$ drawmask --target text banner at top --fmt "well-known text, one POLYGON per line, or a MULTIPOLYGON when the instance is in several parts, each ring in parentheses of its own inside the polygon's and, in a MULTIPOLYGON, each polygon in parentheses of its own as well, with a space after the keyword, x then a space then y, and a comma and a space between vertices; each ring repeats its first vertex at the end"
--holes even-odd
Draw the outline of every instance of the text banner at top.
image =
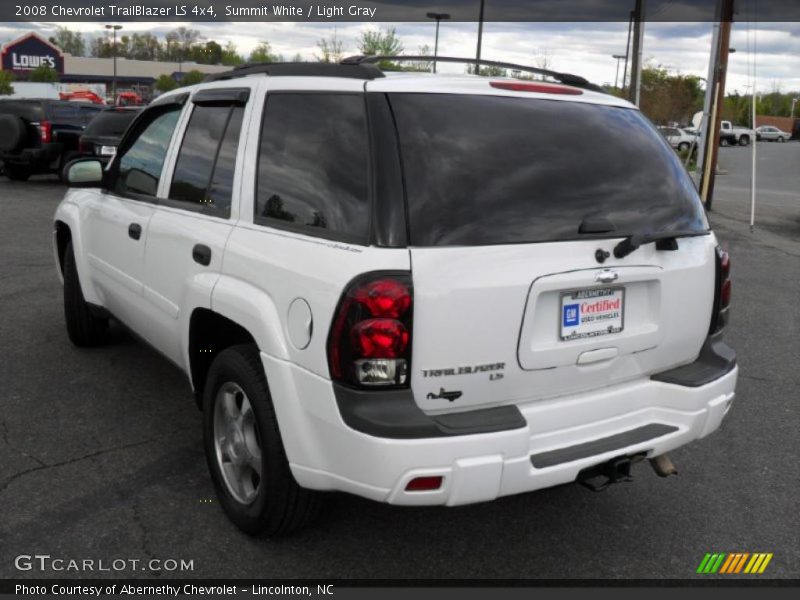
MULTIPOLYGON (((630 21, 635 0, 355 0, 279 0, 275 1, 255 0, 42 0, 27 2, 19 0, 1 0, 0 5, 0 21, 12 22, 37 21, 59 22, 82 21, 193 21, 198 22, 231 21, 278 22, 409 22, 429 20, 428 13, 447 14, 451 21, 478 22, 483 4, 483 20, 489 22, 575 22, 630 21)), ((651 22, 707 22, 716 20, 718 0, 694 0, 683 2, 671 0, 646 0, 643 20, 651 22)), ((780 22, 800 22, 800 0, 756 0, 738 3, 736 21, 780 22)))

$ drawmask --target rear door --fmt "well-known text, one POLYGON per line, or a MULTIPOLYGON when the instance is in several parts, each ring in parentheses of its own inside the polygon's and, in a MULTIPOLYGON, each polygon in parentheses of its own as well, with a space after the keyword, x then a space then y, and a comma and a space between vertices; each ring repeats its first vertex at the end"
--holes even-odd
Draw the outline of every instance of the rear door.
POLYGON ((235 187, 242 162, 239 142, 245 120, 249 115, 247 108, 250 90, 247 86, 225 88, 209 88, 194 93, 180 144, 176 144, 176 155, 167 159, 172 168, 165 178, 157 208, 149 224, 145 263, 144 293, 149 319, 144 334, 152 344, 178 364, 182 364, 181 329, 194 306, 210 307, 211 290, 221 271, 224 247, 238 213, 232 199, 239 196, 235 187))
POLYGON ((707 334, 713 301, 714 243, 697 195, 682 165, 658 131, 636 109, 512 95, 420 94, 388 94, 396 118, 406 185, 415 302, 411 385, 418 403, 424 410, 439 411, 552 397, 638 379, 695 359, 707 334), (622 259, 614 258, 613 249, 627 234, 689 229, 702 235, 677 240, 677 250, 649 243, 622 259))

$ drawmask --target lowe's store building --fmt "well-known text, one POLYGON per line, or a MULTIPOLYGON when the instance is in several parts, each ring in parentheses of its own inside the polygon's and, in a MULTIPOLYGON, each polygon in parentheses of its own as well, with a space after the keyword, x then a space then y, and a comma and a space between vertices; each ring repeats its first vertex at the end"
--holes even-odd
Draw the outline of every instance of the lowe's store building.
MULTIPOLYGON (((25 81, 29 72, 39 66, 44 64, 55 70, 61 83, 75 89, 84 86, 89 89, 103 88, 111 92, 114 69, 114 60, 110 58, 77 57, 64 52, 37 33, 31 32, 5 44, 0 52, 0 69, 14 72, 16 81, 25 81)), ((178 82, 183 73, 194 70, 206 73, 214 73, 227 70, 231 67, 215 65, 204 65, 191 62, 167 62, 132 60, 117 58, 117 91, 134 91, 147 100, 156 95, 153 86, 158 77, 165 74, 172 75, 178 82)))

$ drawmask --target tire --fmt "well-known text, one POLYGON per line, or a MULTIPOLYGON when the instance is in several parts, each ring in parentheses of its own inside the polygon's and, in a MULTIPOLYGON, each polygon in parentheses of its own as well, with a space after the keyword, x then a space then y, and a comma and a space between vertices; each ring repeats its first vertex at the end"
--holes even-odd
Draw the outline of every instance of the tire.
POLYGON ((726 138, 722 138, 720 141, 720 145, 726 147, 730 145, 729 140, 726 138))
POLYGON ((29 167, 17 165, 12 165, 6 164, 4 168, 4 174, 10 179, 16 181, 24 181, 28 180, 32 173, 29 167))
POLYGON ((23 147, 27 139, 27 127, 24 121, 16 116, 8 114, 0 115, 0 131, 4 132, 0 139, 0 151, 5 152, 13 152, 23 147))
POLYGON ((70 241, 65 251, 63 267, 64 285, 63 289, 65 321, 69 338, 74 345, 80 347, 88 347, 95 346, 104 341, 108 323, 107 319, 94 316, 84 298, 79 279, 72 245, 70 241))
POLYGON ((284 449, 273 404, 257 347, 251 344, 228 347, 216 356, 209 370, 204 390, 203 405, 203 431, 205 452, 212 480, 221 505, 232 522, 247 535, 283 536, 300 529, 315 517, 320 507, 319 493, 299 487, 292 475, 284 449))
POLYGON ((784 137, 782 136, 777 138, 778 142, 783 143, 784 143, 788 140, 784 137))
POLYGON ((687 151, 690 147, 690 143, 683 142, 678 145, 678 150, 681 152, 687 151))
POLYGON ((738 143, 741 146, 748 146, 750 142, 750 137, 745 135, 744 135, 739 138, 738 143))

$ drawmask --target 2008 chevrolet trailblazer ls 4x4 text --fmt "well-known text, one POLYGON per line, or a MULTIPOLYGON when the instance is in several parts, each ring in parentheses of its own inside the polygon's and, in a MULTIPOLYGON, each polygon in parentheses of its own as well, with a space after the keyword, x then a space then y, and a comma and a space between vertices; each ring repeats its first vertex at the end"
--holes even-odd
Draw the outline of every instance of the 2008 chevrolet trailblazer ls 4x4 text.
POLYGON ((367 58, 338 64, 249 65, 162 96, 133 121, 108 167, 86 158, 67 166, 71 188, 55 214, 55 249, 63 283, 68 335, 76 345, 98 344, 113 316, 186 371, 203 413, 205 448, 214 484, 226 513, 243 531, 275 535, 298 528, 314 513, 322 490, 339 490, 398 505, 461 505, 579 480, 600 485, 624 478, 632 463, 648 457, 661 475, 671 470, 666 452, 717 430, 732 403, 737 375, 734 352, 721 340, 730 298, 730 261, 718 245, 692 183, 675 153, 638 109, 575 76, 553 73, 556 82, 419 74, 386 75, 367 58))

